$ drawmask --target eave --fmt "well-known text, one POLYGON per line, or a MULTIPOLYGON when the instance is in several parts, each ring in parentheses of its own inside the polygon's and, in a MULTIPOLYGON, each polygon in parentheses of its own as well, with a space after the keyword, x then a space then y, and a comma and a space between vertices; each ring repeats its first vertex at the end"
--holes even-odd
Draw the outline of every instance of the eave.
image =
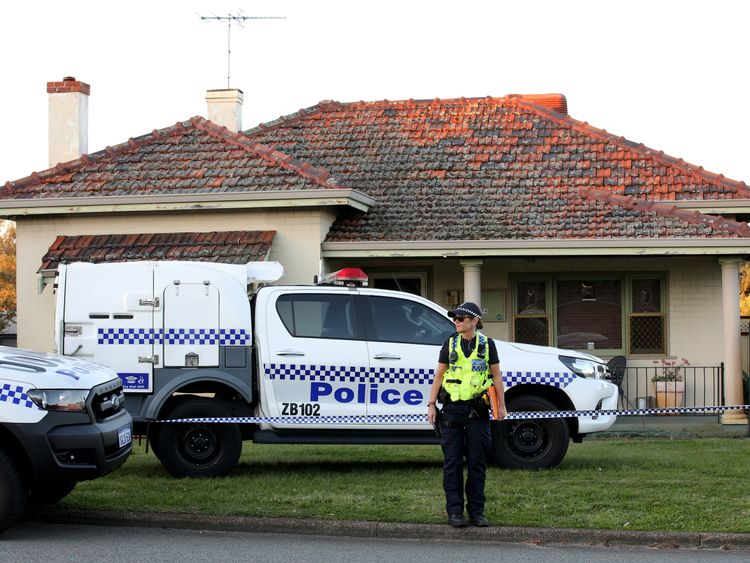
POLYGON ((284 190, 276 191, 159 195, 74 197, 57 198, 17 199, 0 200, 0 217, 14 219, 18 217, 63 214, 139 213, 181 211, 217 211, 241 209, 306 207, 341 206, 348 206, 366 213, 375 200, 361 192, 350 189, 321 189, 300 191, 284 190))
POLYGON ((660 201, 661 204, 670 204, 679 209, 692 210, 696 210, 706 214, 720 215, 735 214, 750 214, 750 199, 742 199, 703 200, 680 200, 672 202, 666 201, 660 201))
POLYGON ((322 243, 322 256, 326 258, 375 257, 395 258, 400 257, 472 257, 495 256, 501 257, 558 256, 675 256, 698 255, 733 256, 750 254, 750 238, 705 239, 701 238, 656 238, 652 239, 591 239, 481 240, 426 241, 326 242, 322 243))

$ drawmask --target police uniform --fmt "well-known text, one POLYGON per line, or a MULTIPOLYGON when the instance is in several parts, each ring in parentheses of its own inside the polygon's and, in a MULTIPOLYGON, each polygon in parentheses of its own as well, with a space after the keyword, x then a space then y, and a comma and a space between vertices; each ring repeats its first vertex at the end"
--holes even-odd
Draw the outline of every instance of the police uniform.
POLYGON ((444 456, 443 485, 446 497, 446 510, 452 525, 460 525, 453 521, 458 514, 463 519, 464 506, 463 461, 465 456, 467 462, 468 472, 465 489, 466 497, 466 511, 474 524, 484 517, 485 493, 486 456, 491 447, 491 441, 488 406, 480 398, 493 383, 490 366, 499 363, 498 356, 494 342, 477 331, 473 339, 468 340, 455 333, 444 343, 439 362, 448 366, 443 376, 441 396, 443 405, 439 421, 441 434, 441 444, 444 456))

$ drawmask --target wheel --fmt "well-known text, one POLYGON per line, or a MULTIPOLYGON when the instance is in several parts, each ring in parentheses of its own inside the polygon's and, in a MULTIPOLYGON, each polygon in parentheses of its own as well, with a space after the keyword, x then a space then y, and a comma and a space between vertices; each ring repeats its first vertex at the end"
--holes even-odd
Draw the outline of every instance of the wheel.
MULTIPOLYGON (((165 423, 159 428, 155 442, 155 452, 166 470, 175 477, 213 477, 224 476, 236 465, 242 450, 242 436, 238 424, 219 423, 211 424, 165 423)), ((220 418, 229 416, 228 412, 217 402, 210 399, 195 398, 185 400, 169 412, 168 419, 195 418, 220 418)))
POLYGON ((29 497, 30 504, 34 506, 42 506, 56 503, 70 493, 76 487, 77 481, 63 481, 61 482, 48 484, 37 486, 32 488, 29 497))
POLYGON ((26 504, 28 491, 21 476, 19 468, 12 456, 0 447, 0 533, 9 528, 20 516, 24 512, 26 504))
POLYGON ((166 425, 155 424, 151 424, 148 429, 148 434, 147 438, 151 449, 155 456, 161 461, 162 457, 160 447, 159 448, 160 442, 161 431, 166 425))
MULTIPOLYGON (((503 421, 491 424, 493 452, 495 459, 500 466, 515 469, 544 469, 558 466, 566 454, 569 443, 569 430, 565 419, 531 419, 503 421)), ((558 410, 554 404, 544 398, 528 395, 522 395, 508 402, 508 411, 549 411, 558 410)))

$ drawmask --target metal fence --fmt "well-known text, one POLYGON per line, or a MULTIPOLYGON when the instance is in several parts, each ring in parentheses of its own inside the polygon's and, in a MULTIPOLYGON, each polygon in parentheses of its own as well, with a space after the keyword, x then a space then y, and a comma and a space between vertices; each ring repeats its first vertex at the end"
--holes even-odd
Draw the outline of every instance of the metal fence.
MULTIPOLYGON (((626 367, 621 384, 620 408, 628 409, 686 407, 698 407, 724 404, 723 388, 724 364, 717 366, 683 366, 679 368, 679 381, 664 381, 674 368, 656 367, 626 367)), ((706 413, 714 417, 716 413, 706 413)))

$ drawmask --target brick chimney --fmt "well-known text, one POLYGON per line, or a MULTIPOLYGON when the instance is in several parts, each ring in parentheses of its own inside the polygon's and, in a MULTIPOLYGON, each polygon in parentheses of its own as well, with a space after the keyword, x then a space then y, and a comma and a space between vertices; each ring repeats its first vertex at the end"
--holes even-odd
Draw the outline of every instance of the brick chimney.
POLYGON ((47 82, 47 91, 49 95, 49 166, 52 167, 59 163, 77 159, 88 152, 88 101, 90 93, 90 85, 77 80, 73 77, 64 77, 62 82, 47 82))
POLYGON ((207 90, 206 95, 207 106, 208 112, 207 119, 221 126, 224 126, 232 132, 237 132, 242 130, 242 106, 244 98, 242 90, 236 89, 223 89, 221 90, 207 90))

